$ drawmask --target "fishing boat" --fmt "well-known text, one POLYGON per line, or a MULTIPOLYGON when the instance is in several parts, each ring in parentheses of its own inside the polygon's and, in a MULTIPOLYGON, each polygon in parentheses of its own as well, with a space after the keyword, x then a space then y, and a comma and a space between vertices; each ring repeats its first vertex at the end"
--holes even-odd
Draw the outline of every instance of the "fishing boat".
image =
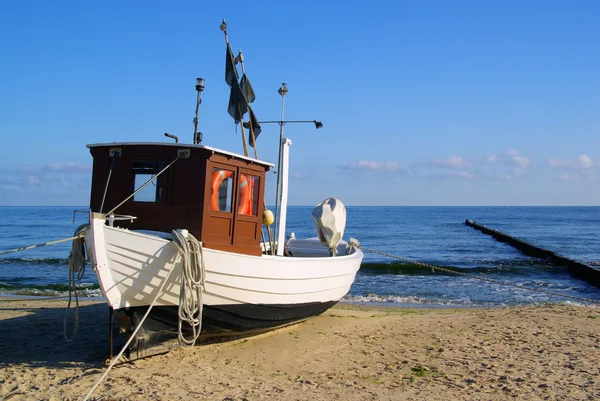
MULTIPOLYGON (((316 238, 298 239, 286 233, 286 227, 290 140, 283 137, 284 117, 279 121, 280 136, 275 215, 265 207, 265 181, 274 164, 249 156, 245 140, 244 126, 249 136, 250 146, 255 148, 260 126, 250 106, 255 95, 245 74, 239 79, 237 67, 244 62, 241 54, 233 57, 224 22, 221 26, 226 38, 226 81, 230 87, 229 113, 242 130, 244 155, 204 145, 198 127, 198 112, 205 80, 197 79, 196 87, 197 95, 193 142, 186 145, 167 133, 176 142, 119 142, 88 145, 93 161, 89 227, 83 237, 88 256, 110 310, 110 324, 134 340, 130 347, 143 355, 144 347, 171 338, 179 338, 180 344, 189 345, 217 336, 253 334, 299 322, 322 313, 342 299, 348 293, 364 256, 356 242, 342 240, 346 215, 344 205, 336 198, 325 199, 313 211, 312 216, 317 232, 316 238), (244 122, 246 112, 250 117, 244 122)), ((287 88, 284 83, 279 91, 283 101, 287 88)))

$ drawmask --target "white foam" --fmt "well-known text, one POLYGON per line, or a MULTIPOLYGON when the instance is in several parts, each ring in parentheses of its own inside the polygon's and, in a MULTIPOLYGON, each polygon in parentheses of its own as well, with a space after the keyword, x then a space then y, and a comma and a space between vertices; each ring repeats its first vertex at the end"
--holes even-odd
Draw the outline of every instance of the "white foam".
POLYGON ((391 304, 420 305, 429 305, 458 306, 473 306, 471 300, 467 299, 456 299, 452 300, 430 299, 411 296, 385 295, 370 294, 366 295, 348 295, 342 299, 344 302, 353 303, 367 303, 380 304, 384 303, 391 304))

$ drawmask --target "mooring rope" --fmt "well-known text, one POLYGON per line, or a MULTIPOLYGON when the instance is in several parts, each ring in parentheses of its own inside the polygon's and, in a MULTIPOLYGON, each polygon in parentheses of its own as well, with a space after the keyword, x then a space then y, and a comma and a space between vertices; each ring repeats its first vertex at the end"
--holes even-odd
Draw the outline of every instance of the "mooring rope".
POLYGON ((136 195, 136 194, 142 190, 154 180, 168 169, 177 161, 182 157, 180 156, 176 158, 159 172, 153 176, 149 179, 142 185, 130 195, 106 214, 107 216, 114 213, 116 209, 117 209, 130 199, 136 195))
POLYGON ((60 243, 65 242, 71 241, 76 239, 80 237, 74 236, 62 239, 47 242, 35 245, 28 246, 14 249, 0 252, 0 256, 1 255, 23 251, 40 247, 43 247, 60 243))
MULTIPOLYGON (((68 263, 69 269, 69 287, 68 304, 65 313, 63 324, 63 335, 67 341, 72 341, 75 337, 78 328, 79 320, 79 304, 77 290, 75 284, 75 280, 81 280, 85 272, 85 247, 83 238, 89 229, 89 224, 85 224, 78 227, 72 237, 51 241, 35 245, 28 246, 0 252, 0 255, 8 254, 56 244, 69 241, 73 241, 68 263), (68 313, 70 309, 72 300, 72 294, 74 294, 76 307, 75 314, 75 319, 72 337, 68 337, 66 328, 68 313), (77 272, 77 278, 74 276, 77 272)), ((65 298, 62 296, 57 297, 42 298, 44 299, 50 299, 65 298)))
POLYGON ((193 346, 200 335, 202 324, 203 301, 202 294, 204 287, 205 269, 202 245, 192 234, 183 235, 180 231, 173 231, 173 242, 178 248, 180 258, 182 262, 182 273, 180 287, 179 307, 178 314, 178 335, 180 346, 193 346), (183 333, 183 323, 185 322, 190 326, 192 331, 192 339, 186 338, 183 333))
MULTIPOLYGON (((0 256, 1 255, 23 251, 40 247, 43 247, 69 241, 75 241, 83 238, 87 231, 79 231, 83 226, 77 228, 74 236, 57 240, 47 242, 35 245, 28 246, 5 251, 0 252, 0 256)), ((56 296, 54 297, 48 297, 40 298, 36 297, 35 300, 49 300, 56 299, 65 298, 65 296, 56 296)), ((20 302, 24 299, 11 299, 9 300, 3 300, 3 302, 20 302)), ((69 270, 69 283, 71 283, 71 273, 69 270)), ((69 290, 69 299, 72 293, 69 290)), ((69 266, 71 262, 69 258, 69 266)), ((81 277, 83 274, 81 272, 81 277)), ((85 268, 85 266, 82 267, 85 268)))
POLYGON ((109 185, 111 178, 112 173, 116 157, 114 154, 111 158, 109 167, 109 171, 103 194, 103 195, 99 211, 101 214, 102 212, 105 201, 109 185))
POLYGON ((75 339, 79 323, 79 304, 77 290, 75 283, 76 281, 80 281, 84 276, 86 264, 85 251, 85 244, 84 237, 90 228, 90 224, 83 224, 76 229, 68 262, 69 272, 69 276, 68 289, 69 287, 68 303, 65 312, 63 323, 63 334, 66 341, 70 342, 75 339), (71 338, 67 334, 67 323, 68 315, 71 307, 72 297, 73 293, 75 300, 75 315, 74 319, 73 332, 71 338))
MULTIPOLYGON (((182 283, 180 284, 182 289, 192 283, 191 287, 194 293, 198 287, 201 292, 204 286, 204 264, 202 256, 202 247, 199 241, 192 235, 188 233, 187 237, 177 231, 173 230, 173 241, 178 249, 178 256, 173 266, 163 281, 148 309, 137 325, 137 326, 119 353, 111 362, 104 373, 84 397, 83 401, 87 401, 94 391, 105 378, 116 363, 127 349, 155 305, 159 297, 163 292, 165 286, 174 270, 174 267, 180 258, 182 261, 182 283), (190 279, 184 277, 189 274, 185 272, 189 269, 190 279)), ((184 338, 181 332, 181 316, 179 326, 179 337, 181 346, 193 345, 200 334, 202 310, 202 293, 200 292, 196 309, 197 309, 200 315, 191 314, 192 317, 196 316, 192 321, 198 320, 196 327, 186 320, 192 326, 194 333, 194 337, 193 341, 184 338)), ((193 304, 189 304, 184 310, 194 311, 193 304)), ((181 298, 180 300, 180 311, 181 309, 181 298)))
POLYGON ((89 391, 84 398, 83 401, 87 401, 90 396, 105 378, 116 363, 120 359, 123 354, 128 348, 131 342, 134 340, 137 333, 141 328, 144 322, 150 313, 155 304, 159 297, 163 292, 165 286, 170 276, 175 269, 171 268, 162 283, 154 297, 146 312, 143 316, 135 329, 131 334, 128 340, 122 348, 118 355, 114 357, 110 364, 104 373, 97 381, 94 385, 89 391))
POLYGON ((431 269, 434 273, 437 270, 449 273, 463 276, 469 278, 492 283, 499 284, 525 290, 541 293, 549 295, 571 299, 596 304, 600 304, 600 301, 586 298, 563 294, 545 290, 528 287, 499 280, 477 276, 434 265, 408 259, 387 253, 364 247, 358 243, 358 241, 353 242, 349 240, 349 246, 353 246, 365 251, 367 251, 390 258, 413 264, 431 269))
POLYGON ((40 301, 55 300, 67 298, 67 296, 55 296, 51 297, 31 296, 23 296, 23 298, 7 299, 2 295, 0 295, 0 300, 1 298, 2 303, 11 302, 35 301, 40 301))

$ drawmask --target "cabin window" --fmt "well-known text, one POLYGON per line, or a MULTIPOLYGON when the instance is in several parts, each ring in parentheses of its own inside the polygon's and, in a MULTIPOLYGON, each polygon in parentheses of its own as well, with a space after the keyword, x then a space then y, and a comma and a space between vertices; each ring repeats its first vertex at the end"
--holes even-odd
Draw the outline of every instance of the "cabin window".
POLYGON ((260 182, 260 177, 246 174, 240 174, 240 178, 238 196, 238 214, 256 216, 258 213, 258 198, 260 182))
POLYGON ((231 212, 232 208, 233 186, 233 179, 234 175, 233 171, 215 168, 213 171, 211 185, 211 192, 210 209, 216 211, 231 212))
MULTIPOLYGON (((134 191, 136 191, 155 175, 159 173, 164 167, 164 163, 156 161, 134 161, 133 164, 134 186, 134 191)), ((133 200, 136 202, 162 202, 163 196, 164 178, 163 174, 153 179, 153 180, 139 192, 135 194, 133 200)))

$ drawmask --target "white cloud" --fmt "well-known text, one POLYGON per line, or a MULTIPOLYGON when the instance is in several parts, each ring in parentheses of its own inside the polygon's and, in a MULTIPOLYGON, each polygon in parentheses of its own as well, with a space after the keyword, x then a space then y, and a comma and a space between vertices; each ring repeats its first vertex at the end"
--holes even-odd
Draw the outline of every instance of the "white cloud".
POLYGON ((510 158, 510 164, 514 165, 517 169, 523 169, 529 166, 531 162, 531 159, 527 157, 521 156, 520 156, 518 151, 514 148, 510 148, 508 151, 508 155, 510 158))
POLYGON ((578 157, 578 161, 580 165, 584 168, 592 168, 594 165, 592 158, 584 154, 578 157))
POLYGON ((452 156, 442 159, 436 158, 429 162, 433 165, 441 167, 460 168, 468 168, 472 166, 472 162, 469 161, 459 156, 452 156))
POLYGON ((508 181, 514 178, 513 177, 511 174, 507 173, 499 173, 495 175, 495 179, 499 181, 508 181))
POLYGON ((25 194, 28 193, 33 197, 43 193, 64 193, 76 190, 89 190, 89 180, 91 176, 91 165, 87 164, 65 163, 53 163, 46 165, 21 165, 23 166, 14 165, 10 166, 6 165, 0 166, 0 192, 7 193, 13 193, 17 192, 25 194), (14 188, 19 188, 18 192, 14 188))
POLYGON ((471 179, 480 178, 480 176, 478 175, 467 172, 461 171, 462 172, 458 172, 457 176, 463 178, 467 179, 471 179))
POLYGON ((500 162, 500 158, 499 156, 495 154, 490 154, 492 155, 487 156, 485 160, 486 163, 495 164, 500 162))
POLYGON ((588 155, 582 154, 575 160, 562 160, 551 158, 548 160, 548 164, 552 167, 559 168, 563 168, 575 170, 582 170, 589 169, 593 168, 596 164, 592 158, 588 155))
POLYGON ((483 161, 484 164, 494 164, 498 165, 501 164, 505 165, 512 166, 518 169, 523 169, 528 167, 531 163, 531 159, 527 157, 520 156, 518 151, 514 148, 510 148, 507 153, 508 154, 503 156, 495 153, 487 156, 483 161))
POLYGON ((42 182, 40 180, 37 176, 33 175, 28 175, 27 174, 26 179, 27 184, 32 185, 38 185, 42 182))
MULTIPOLYGON (((40 172, 40 168, 39 167, 25 166, 24 167, 20 167, 18 170, 21 175, 28 175, 37 174, 40 172)), ((7 170, 10 172, 12 172, 12 170, 7 170)))
POLYGON ((360 160, 357 162, 352 163, 346 167, 353 170, 374 171, 388 171, 392 172, 397 170, 399 166, 399 163, 391 161, 385 162, 381 162, 366 160, 360 160))
POLYGON ((562 181, 572 181, 576 182, 580 181, 580 177, 579 174, 575 173, 562 173, 555 176, 553 177, 557 180, 562 181))
POLYGON ((63 173, 86 173, 91 172, 92 166, 88 164, 84 165, 73 163, 62 164, 60 163, 54 163, 43 167, 54 172, 63 173))
POLYGON ((480 175, 479 175, 464 171, 445 171, 440 173, 426 175, 425 177, 429 179, 438 180, 462 179, 470 180, 473 179, 477 179, 484 178, 480 175))
POLYGON ((570 166, 570 162, 551 158, 548 160, 548 164, 552 167, 558 167, 558 168, 562 167, 569 168, 570 166))
POLYGON ((528 158, 520 156, 513 156, 513 161, 515 165, 519 168, 525 168, 530 164, 531 160, 528 158))
POLYGON ((482 158, 477 158, 473 161, 455 155, 445 158, 437 158, 430 160, 428 164, 430 167, 445 168, 455 170, 453 174, 431 174, 427 177, 437 179, 459 178, 466 179, 488 179, 494 181, 506 181, 515 179, 528 177, 529 171, 532 161, 530 157, 521 156, 515 148, 511 148, 505 153, 492 153, 482 158), (509 167, 511 171, 507 171, 509 167))

